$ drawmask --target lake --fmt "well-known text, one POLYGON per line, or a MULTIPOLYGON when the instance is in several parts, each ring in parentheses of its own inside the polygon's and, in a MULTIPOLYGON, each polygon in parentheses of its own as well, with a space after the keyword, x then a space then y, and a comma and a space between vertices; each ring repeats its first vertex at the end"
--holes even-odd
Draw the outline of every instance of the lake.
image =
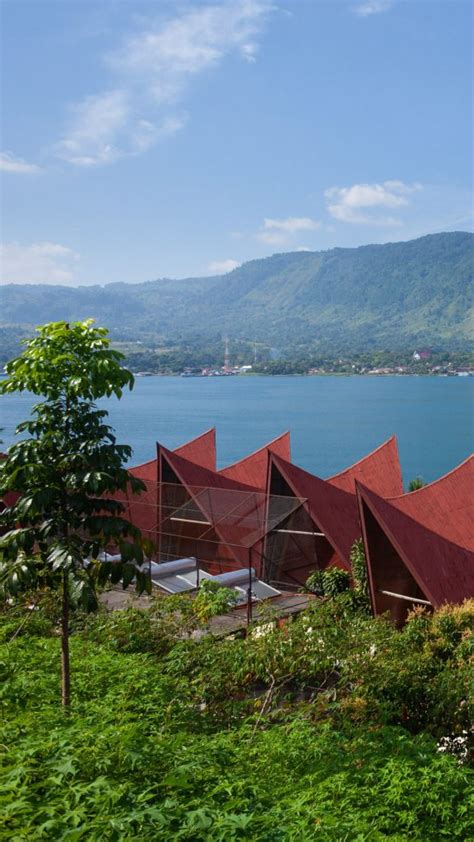
MULTIPOLYGON (((401 461, 405 483, 419 474, 427 483, 449 471, 469 455, 473 448, 474 430, 474 377, 361 376, 289 377, 259 377, 216 378, 137 377, 134 392, 125 394, 122 401, 104 401, 120 441, 131 444, 134 450, 132 465, 153 458, 155 440, 172 449, 212 426, 217 426, 218 467, 229 464, 261 446, 287 429, 291 430, 293 462, 324 478, 350 465, 395 433, 398 438, 401 461)), ((30 395, 13 395, 0 398, 0 437, 7 446, 13 442, 15 425, 27 417, 34 401, 30 395)))

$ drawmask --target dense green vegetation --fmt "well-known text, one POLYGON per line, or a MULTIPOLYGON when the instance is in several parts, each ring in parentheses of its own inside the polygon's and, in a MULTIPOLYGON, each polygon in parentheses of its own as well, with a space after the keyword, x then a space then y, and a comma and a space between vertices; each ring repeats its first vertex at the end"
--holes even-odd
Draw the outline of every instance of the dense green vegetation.
POLYGON ((236 640, 186 637, 199 622, 189 598, 157 599, 150 609, 86 615, 79 611, 71 617, 75 692, 70 716, 65 717, 58 704, 58 606, 52 597, 36 592, 13 604, 5 604, 0 617, 1 640, 2 768, 0 802, 3 819, 0 840, 222 840, 295 840, 349 841, 466 840, 474 836, 464 732, 469 728, 469 649, 474 603, 429 615, 418 611, 401 633, 382 618, 375 620, 353 605, 348 593, 317 603, 290 625, 236 640))
POLYGON ((275 255, 266 259, 250 261, 225 276, 174 281, 165 279, 139 284, 115 284, 77 288, 35 286, 4 286, 1 323, 12 328, 41 321, 94 317, 109 326, 115 339, 151 342, 166 339, 201 342, 228 332, 233 339, 257 340, 281 348, 304 346, 340 352, 385 348, 393 350, 426 345, 441 349, 462 350, 471 340, 472 302, 471 298, 473 233, 454 232, 427 236, 413 241, 364 246, 354 249, 337 248, 324 252, 301 252, 275 255))

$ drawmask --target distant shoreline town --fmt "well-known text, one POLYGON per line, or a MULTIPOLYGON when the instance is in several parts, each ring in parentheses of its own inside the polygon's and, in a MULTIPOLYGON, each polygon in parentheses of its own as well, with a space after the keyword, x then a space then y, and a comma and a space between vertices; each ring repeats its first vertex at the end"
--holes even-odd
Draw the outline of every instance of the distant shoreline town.
POLYGON ((438 355, 423 351, 414 351, 409 361, 387 364, 362 364, 360 360, 338 358, 319 365, 305 365, 304 361, 292 360, 285 360, 274 362, 237 365, 232 366, 227 362, 220 366, 212 365, 201 368, 197 366, 187 366, 180 370, 153 369, 145 370, 133 370, 137 377, 162 376, 179 376, 186 378, 249 376, 328 376, 332 375, 351 376, 420 376, 465 377, 474 376, 474 363, 465 360, 465 355, 460 359, 454 354, 452 359, 440 361, 438 355))

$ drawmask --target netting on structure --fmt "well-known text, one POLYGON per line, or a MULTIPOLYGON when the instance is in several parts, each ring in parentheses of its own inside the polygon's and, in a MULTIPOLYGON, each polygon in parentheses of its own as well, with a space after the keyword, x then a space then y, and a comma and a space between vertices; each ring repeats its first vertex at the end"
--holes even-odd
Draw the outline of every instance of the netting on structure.
POLYGON ((156 483, 146 481, 146 492, 136 495, 128 493, 124 515, 140 528, 143 536, 151 541, 154 547, 153 560, 157 562, 167 562, 190 557, 195 557, 203 568, 214 574, 252 566, 259 577, 268 582, 273 581, 295 587, 305 581, 308 575, 318 566, 317 533, 304 508, 304 500, 293 496, 279 495, 268 495, 263 492, 210 487, 186 486, 180 483, 156 483))

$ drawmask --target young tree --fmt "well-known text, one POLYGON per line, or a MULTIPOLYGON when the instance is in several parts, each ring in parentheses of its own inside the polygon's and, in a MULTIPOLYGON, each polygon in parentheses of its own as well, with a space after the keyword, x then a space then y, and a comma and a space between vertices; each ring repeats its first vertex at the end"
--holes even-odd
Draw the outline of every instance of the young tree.
POLYGON ((409 482, 408 489, 409 493, 420 489, 424 487, 425 483, 421 477, 417 476, 409 482))
POLYGON ((40 585, 61 591, 61 626, 62 704, 70 706, 69 613, 72 598, 87 603, 95 598, 96 584, 122 581, 125 588, 135 578, 137 590, 149 589, 149 579, 139 568, 143 560, 144 545, 139 530, 122 517, 125 506, 113 495, 130 489, 136 494, 144 488, 143 483, 130 475, 123 466, 131 454, 131 447, 117 443, 112 428, 106 424, 107 411, 97 408, 95 401, 105 396, 120 398, 125 387, 133 388, 133 375, 119 364, 123 355, 111 349, 106 329, 95 327, 92 320, 70 324, 61 322, 47 324, 37 329, 37 336, 25 341, 25 351, 6 365, 7 378, 0 382, 0 394, 27 391, 43 397, 32 409, 32 418, 20 424, 16 432, 27 436, 13 445, 0 464, 0 497, 10 490, 19 493, 17 501, 0 513, 0 532, 7 530, 0 540, 0 585, 4 596, 40 585), (111 546, 119 550, 122 560, 118 563, 96 561, 99 554, 111 546))

